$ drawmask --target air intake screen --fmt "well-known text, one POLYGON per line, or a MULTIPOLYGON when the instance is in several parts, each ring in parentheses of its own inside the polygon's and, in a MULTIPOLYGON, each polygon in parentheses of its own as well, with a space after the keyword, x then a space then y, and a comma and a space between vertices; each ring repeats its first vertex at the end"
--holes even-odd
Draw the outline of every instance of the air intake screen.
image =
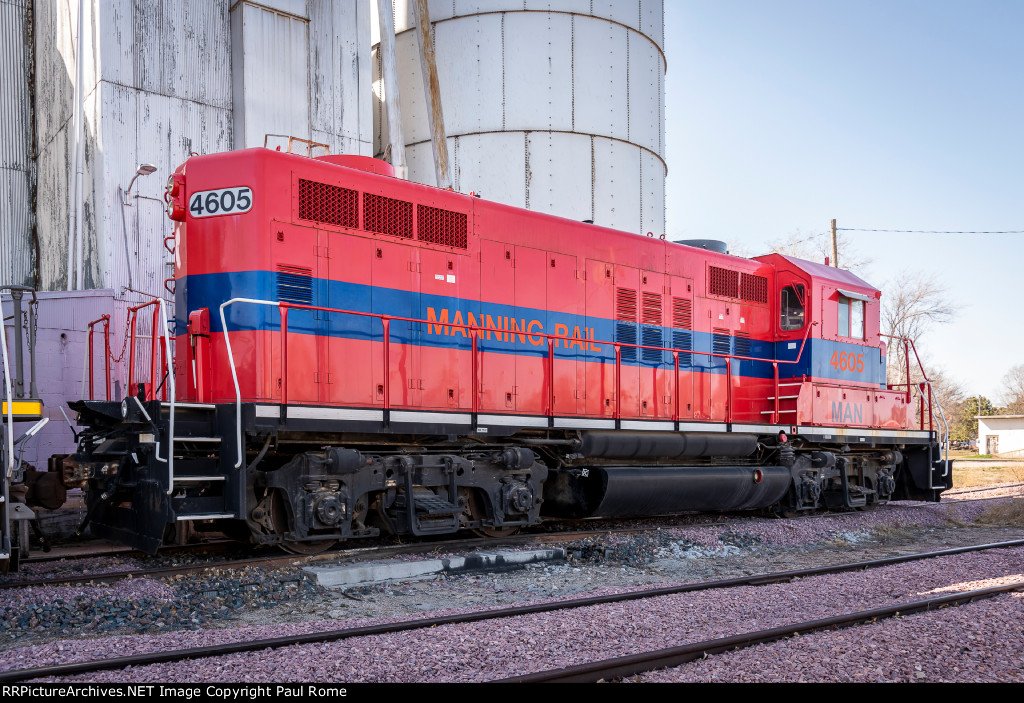
POLYGON ((709 294, 723 297, 738 298, 739 294, 740 273, 736 271, 710 266, 708 280, 708 290, 709 294))
POLYGON ((356 191, 308 180, 299 179, 299 218, 317 222, 358 229, 358 195, 356 191))
POLYGON ((410 239, 413 235, 413 203, 402 201, 374 194, 364 193, 364 229, 372 232, 410 239))
POLYGON ((463 249, 467 249, 467 214, 442 209, 419 205, 417 209, 417 217, 418 239, 425 242, 463 249))
POLYGON ((743 273, 741 277, 740 296, 742 300, 766 305, 768 296, 767 291, 768 287, 766 278, 755 274, 743 273))

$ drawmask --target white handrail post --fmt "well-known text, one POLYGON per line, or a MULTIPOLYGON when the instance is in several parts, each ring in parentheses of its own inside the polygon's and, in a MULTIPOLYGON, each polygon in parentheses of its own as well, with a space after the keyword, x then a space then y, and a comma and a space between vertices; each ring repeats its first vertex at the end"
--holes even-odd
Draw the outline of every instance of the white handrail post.
MULTIPOLYGON (((168 440, 168 472, 169 480, 167 492, 168 496, 172 495, 174 488, 174 466, 173 462, 176 401, 176 392, 174 368, 174 359, 172 355, 170 333, 168 326, 166 306, 165 302, 162 298, 158 301, 164 332, 164 338, 166 357, 168 365, 167 375, 168 393, 170 400, 169 435, 168 440)), ((153 395, 155 401, 156 399, 155 385, 153 395)), ((157 334, 157 330, 153 330, 152 334, 157 334)), ((156 383, 154 378, 151 383, 156 383)))

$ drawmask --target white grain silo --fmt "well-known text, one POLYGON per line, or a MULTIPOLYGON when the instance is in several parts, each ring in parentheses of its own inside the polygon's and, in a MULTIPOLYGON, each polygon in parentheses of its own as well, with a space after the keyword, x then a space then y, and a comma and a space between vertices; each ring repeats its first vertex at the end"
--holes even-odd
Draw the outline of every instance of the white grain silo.
MULTIPOLYGON (((453 184, 458 191, 475 191, 489 199, 638 233, 665 232, 664 89, 663 0, 430 0, 429 8, 453 184)), ((410 180, 435 184, 431 144, 416 38, 416 0, 393 0, 402 120, 410 180)), ((374 42, 374 108, 375 152, 381 157, 388 145, 387 115, 381 101, 382 87, 377 18, 372 12, 374 42)))

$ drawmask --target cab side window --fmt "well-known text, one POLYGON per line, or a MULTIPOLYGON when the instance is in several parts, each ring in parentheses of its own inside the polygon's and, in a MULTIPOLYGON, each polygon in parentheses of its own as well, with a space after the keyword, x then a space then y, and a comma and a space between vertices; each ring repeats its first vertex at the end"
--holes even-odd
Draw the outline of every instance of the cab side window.
POLYGON ((838 301, 839 306, 838 315, 838 336, 859 339, 864 339, 864 301, 853 299, 840 295, 838 301))
POLYGON ((784 287, 781 292, 780 307, 780 330, 789 331, 801 329, 804 325, 804 312, 806 296, 804 285, 797 284, 784 287))

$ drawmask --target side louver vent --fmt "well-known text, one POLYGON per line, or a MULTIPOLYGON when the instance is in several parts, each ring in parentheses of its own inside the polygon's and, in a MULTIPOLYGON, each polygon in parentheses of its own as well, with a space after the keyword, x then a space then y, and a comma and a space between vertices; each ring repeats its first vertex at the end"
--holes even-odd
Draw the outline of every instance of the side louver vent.
MULTIPOLYGON (((692 301, 686 299, 673 297, 672 302, 672 345, 674 349, 692 351, 692 301)), ((692 366, 692 355, 680 353, 679 358, 680 367, 687 367, 692 366)))
POLYGON ((728 330, 724 329, 714 329, 712 336, 712 352, 718 354, 731 354, 730 341, 730 335, 728 330))
MULTIPOLYGON (((616 320, 615 331, 615 342, 623 344, 637 345, 637 295, 636 291, 624 288, 616 288, 615 309, 616 320)), ((621 361, 637 361, 637 348, 630 346, 622 346, 621 351, 621 361)))
POLYGON ((278 301, 307 305, 313 305, 313 285, 312 270, 308 268, 284 265, 278 265, 276 273, 276 289, 278 301))
POLYGON ((735 354, 739 356, 750 356, 750 338, 748 333, 744 332, 735 332, 735 354))

